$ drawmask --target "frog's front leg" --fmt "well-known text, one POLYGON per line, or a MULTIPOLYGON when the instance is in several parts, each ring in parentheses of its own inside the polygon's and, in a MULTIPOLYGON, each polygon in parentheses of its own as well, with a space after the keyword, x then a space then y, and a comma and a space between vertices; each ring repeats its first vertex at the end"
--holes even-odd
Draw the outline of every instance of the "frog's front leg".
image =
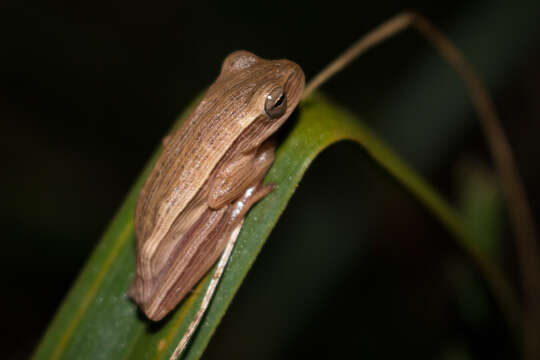
POLYGON ((233 202, 236 199, 247 197, 246 192, 249 188, 253 194, 248 197, 257 198, 254 202, 249 201, 250 206, 272 190, 272 186, 255 186, 260 184, 266 173, 270 167, 274 159, 274 155, 275 143, 271 141, 264 141, 259 148, 248 152, 243 152, 239 151, 228 154, 224 160, 223 165, 218 166, 216 173, 210 180, 208 204, 212 209, 218 209, 233 202))

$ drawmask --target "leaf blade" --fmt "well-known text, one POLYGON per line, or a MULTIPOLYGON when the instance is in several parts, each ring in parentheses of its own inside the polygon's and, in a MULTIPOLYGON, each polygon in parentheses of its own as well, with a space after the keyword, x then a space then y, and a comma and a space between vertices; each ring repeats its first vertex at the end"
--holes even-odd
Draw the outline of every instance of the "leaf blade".
MULTIPOLYGON (((264 181, 277 184, 274 191, 254 206, 247 217, 229 264, 210 307, 183 358, 198 359, 202 354, 216 328, 271 231, 281 215, 308 167, 320 152, 336 142, 347 140, 359 143, 373 158, 422 202, 431 213, 456 236, 460 245, 477 263, 502 304, 510 323, 517 327, 519 311, 512 291, 503 276, 494 265, 475 248, 458 216, 431 187, 409 168, 366 127, 352 115, 316 94, 301 105, 300 116, 292 131, 276 153, 276 160, 264 181)), ((135 261, 133 223, 133 213, 137 195, 157 156, 155 155, 132 190, 82 272, 42 341, 33 359, 119 359, 167 359, 173 350, 195 312, 202 297, 209 276, 189 295, 165 322, 151 324, 140 315, 126 294, 133 275, 135 261)))

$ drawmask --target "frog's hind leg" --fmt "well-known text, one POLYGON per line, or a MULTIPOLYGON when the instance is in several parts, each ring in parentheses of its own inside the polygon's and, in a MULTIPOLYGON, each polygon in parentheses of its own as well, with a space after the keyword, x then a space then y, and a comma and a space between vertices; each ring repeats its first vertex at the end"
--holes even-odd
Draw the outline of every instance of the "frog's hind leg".
POLYGON ((241 221, 234 229, 230 235, 229 240, 219 261, 216 270, 213 275, 207 288, 199 308, 197 312, 189 325, 170 358, 170 360, 176 360, 186 347, 194 332, 197 328, 208 307, 216 289, 235 244, 237 238, 243 221, 241 221))
POLYGON ((228 219, 227 230, 221 233, 228 237, 227 243, 204 295, 200 306, 194 318, 193 318, 186 331, 170 358, 172 360, 176 360, 185 348, 205 313, 208 307, 230 257, 243 223, 244 217, 250 208, 258 201, 271 192, 274 186, 273 184, 265 185, 257 183, 246 190, 240 199, 237 200, 228 210, 228 219))

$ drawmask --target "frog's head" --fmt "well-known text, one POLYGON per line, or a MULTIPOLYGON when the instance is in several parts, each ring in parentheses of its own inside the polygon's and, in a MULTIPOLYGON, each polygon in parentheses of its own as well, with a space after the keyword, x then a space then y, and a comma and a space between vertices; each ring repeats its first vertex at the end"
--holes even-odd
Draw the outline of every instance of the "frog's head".
POLYGON ((266 137, 278 129, 296 107, 302 95, 305 83, 305 77, 300 65, 288 60, 265 60, 247 51, 235 51, 226 57, 222 65, 220 74, 214 86, 218 87, 222 92, 221 97, 230 103, 234 103, 236 108, 244 110, 238 112, 237 120, 244 129, 256 120, 266 119, 269 126, 265 129, 266 137))

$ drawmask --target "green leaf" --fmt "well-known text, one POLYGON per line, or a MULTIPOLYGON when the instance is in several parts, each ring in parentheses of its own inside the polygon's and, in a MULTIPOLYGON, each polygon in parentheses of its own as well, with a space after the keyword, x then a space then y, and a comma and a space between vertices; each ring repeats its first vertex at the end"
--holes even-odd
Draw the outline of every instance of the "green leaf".
MULTIPOLYGON (((465 225, 472 235, 477 247, 492 258, 500 261, 504 259, 503 252, 504 202, 495 174, 483 167, 482 163, 471 159, 467 159, 459 164, 457 174, 457 186, 459 190, 459 207, 463 216, 465 225)), ((490 302, 485 288, 480 282, 470 265, 465 263, 462 258, 450 257, 447 262, 448 273, 451 283, 455 289, 455 296, 457 308, 461 318, 467 323, 473 324, 473 328, 490 327, 490 302)))
MULTIPOLYGON (((301 104, 299 117, 290 133, 276 153, 276 161, 264 181, 276 184, 275 190, 256 205, 248 214, 234 251, 210 308, 183 357, 194 360, 200 357, 231 301, 310 164, 320 152, 332 144, 344 140, 355 141, 412 194, 454 235, 458 243, 473 261, 485 279, 508 321, 515 329, 519 329, 519 311, 513 291, 497 267, 475 247, 458 216, 431 187, 410 169, 367 128, 354 116, 317 94, 301 104)), ((133 276, 135 263, 135 240, 133 228, 133 212, 138 192, 158 155, 155 155, 131 191, 74 285, 51 324, 33 358, 40 359, 168 359, 197 309, 208 279, 203 280, 172 314, 157 325, 143 318, 126 294, 133 276)))

